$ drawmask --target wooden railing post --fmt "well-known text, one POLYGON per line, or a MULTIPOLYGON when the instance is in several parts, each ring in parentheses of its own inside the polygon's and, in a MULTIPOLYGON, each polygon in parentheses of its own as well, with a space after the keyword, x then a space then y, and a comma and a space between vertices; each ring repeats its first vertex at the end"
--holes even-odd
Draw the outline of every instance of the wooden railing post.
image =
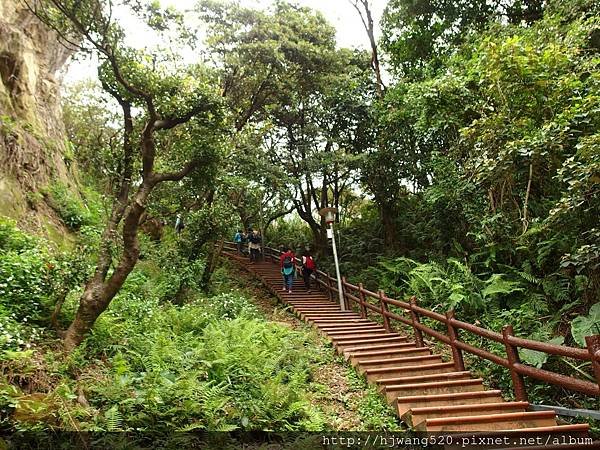
POLYGON ((388 312, 387 304, 385 301, 385 294, 383 290, 379 290, 378 294, 380 302, 380 308, 383 319, 384 329, 388 332, 392 331, 391 330, 389 318, 386 313, 388 312))
POLYGON ((329 301, 332 301, 332 293, 331 278, 328 272, 326 273, 327 281, 327 286, 329 301))
POLYGON ((416 296, 412 296, 409 301, 410 307, 410 314, 414 332, 415 343, 416 347, 423 347, 424 345, 423 339, 422 332, 418 327, 417 329, 417 324, 420 324, 419 314, 413 309, 417 304, 416 296))
POLYGON ((346 289, 347 281, 345 276, 342 276, 342 294, 346 310, 350 311, 352 310, 350 302, 346 294, 346 289))
POLYGON ((364 288, 362 283, 359 283, 358 287, 359 287, 358 291, 358 295, 360 300, 360 313, 362 318, 365 319, 367 318, 367 309, 365 304, 366 300, 366 298, 364 292, 364 288))
POLYGON ((464 359, 463 356, 462 351, 457 345, 459 338, 458 330, 453 326, 451 322, 454 318, 455 314, 454 310, 450 310, 445 313, 446 319, 447 328, 448 336, 450 339, 450 344, 452 351, 454 364, 456 371, 465 371, 464 359))
POLYGON ((597 382, 600 387, 600 335, 594 335, 592 336, 586 336, 585 340, 592 364, 592 368, 597 382))
POLYGON ((517 401, 528 401, 524 377, 515 370, 515 364, 520 364, 520 358, 518 352, 518 348, 513 345, 509 342, 509 337, 514 335, 514 331, 512 325, 505 325, 502 329, 502 333, 508 361, 510 366, 510 371, 515 397, 517 401))

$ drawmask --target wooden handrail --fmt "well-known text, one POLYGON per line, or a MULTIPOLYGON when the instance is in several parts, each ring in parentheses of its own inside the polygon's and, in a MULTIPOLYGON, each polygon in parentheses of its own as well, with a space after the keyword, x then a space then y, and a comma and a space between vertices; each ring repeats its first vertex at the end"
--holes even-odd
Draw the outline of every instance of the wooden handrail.
MULTIPOLYGON (((600 335, 586 337, 587 349, 582 349, 552 344, 517 337, 512 334, 512 327, 506 325, 501 333, 490 330, 456 319, 453 311, 442 314, 418 306, 414 297, 407 302, 390 298, 381 291, 374 292, 364 288, 362 284, 355 285, 344 280, 343 285, 344 295, 350 310, 353 302, 358 305, 362 315, 366 317, 369 310, 382 316, 386 329, 391 329, 390 318, 412 328, 414 332, 417 345, 423 346, 423 333, 452 348, 455 365, 464 368, 461 351, 464 351, 510 370, 516 399, 527 399, 523 375, 552 384, 593 396, 600 396, 600 335), (518 348, 533 350, 549 354, 582 360, 591 362, 596 382, 587 381, 523 364, 518 358, 518 348), (506 358, 459 340, 458 328, 491 341, 503 344, 507 353, 506 358), (426 317, 444 325, 447 335, 422 323, 420 317, 426 317), (407 316, 389 310, 388 305, 401 309, 407 316), (375 300, 378 305, 369 302, 369 298, 375 300)), ((327 290, 331 300, 338 292, 336 280, 321 270, 317 270, 312 274, 316 282, 327 290)), ((278 250, 264 246, 265 253, 272 255, 274 264, 278 262, 276 256, 282 254, 278 250)), ((227 241, 224 245, 224 250, 238 251, 236 245, 227 241)), ((301 264, 301 260, 296 258, 297 264, 301 264)))

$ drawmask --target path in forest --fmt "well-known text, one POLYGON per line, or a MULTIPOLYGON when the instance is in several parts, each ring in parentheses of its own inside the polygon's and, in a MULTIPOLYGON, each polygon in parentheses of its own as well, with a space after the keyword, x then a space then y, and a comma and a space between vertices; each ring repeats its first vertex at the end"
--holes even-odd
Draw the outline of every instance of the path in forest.
MULTIPOLYGON (((355 379, 354 371, 340 357, 328 358, 317 363, 312 372, 312 382, 322 386, 311 393, 311 402, 325 414, 328 429, 338 431, 360 431, 366 428, 372 429, 375 424, 385 423, 386 429, 399 430, 403 429, 400 422, 393 412, 391 408, 380 409, 375 406, 376 412, 372 411, 369 396, 373 394, 366 389, 363 379, 355 379), (365 420, 370 422, 370 426, 365 427, 365 420), (367 419, 364 414, 370 414, 367 419)), ((236 280, 242 283, 245 297, 252 298, 255 305, 266 319, 283 327, 310 334, 311 340, 306 342, 309 345, 321 346, 325 353, 332 356, 325 340, 321 334, 314 334, 308 324, 298 320, 290 308, 271 295, 262 282, 252 274, 245 271, 236 275, 236 280), (312 340, 313 335, 316 339, 312 340)))
POLYGON ((577 439, 581 442, 588 437, 589 424, 559 425, 554 411, 528 411, 528 402, 510 402, 503 399, 501 391, 485 389, 482 378, 477 378, 469 371, 456 371, 453 361, 446 361, 428 347, 417 347, 409 337, 397 332, 387 332, 384 327, 351 311, 341 311, 339 305, 332 302, 326 294, 320 291, 306 292, 300 279, 295 279, 291 294, 282 290, 282 280, 278 265, 271 262, 249 263, 248 259, 227 250, 222 253, 259 278, 262 282, 280 301, 289 306, 299 318, 313 325, 330 340, 337 352, 344 356, 369 383, 376 384, 380 392, 394 408, 399 417, 415 430, 428 432, 453 433, 453 442, 467 442, 477 432, 477 439, 485 437, 487 444, 498 438, 498 445, 482 446, 477 444, 477 448, 508 448, 525 446, 530 449, 597 448, 597 442, 575 446, 562 444, 577 439), (509 441, 504 441, 505 436, 509 436, 509 441), (545 444, 561 442, 555 445, 545 444))

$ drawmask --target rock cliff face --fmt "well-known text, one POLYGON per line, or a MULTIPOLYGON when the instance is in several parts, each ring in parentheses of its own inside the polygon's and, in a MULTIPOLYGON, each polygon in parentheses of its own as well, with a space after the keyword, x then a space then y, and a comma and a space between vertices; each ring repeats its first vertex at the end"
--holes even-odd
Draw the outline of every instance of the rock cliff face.
POLYGON ((72 186, 71 159, 68 154, 60 103, 60 78, 58 74, 71 52, 58 41, 56 35, 31 14, 21 0, 0 0, 0 214, 18 219, 24 227, 52 236, 63 229, 53 211, 45 203, 41 192, 49 183, 57 180, 72 186))

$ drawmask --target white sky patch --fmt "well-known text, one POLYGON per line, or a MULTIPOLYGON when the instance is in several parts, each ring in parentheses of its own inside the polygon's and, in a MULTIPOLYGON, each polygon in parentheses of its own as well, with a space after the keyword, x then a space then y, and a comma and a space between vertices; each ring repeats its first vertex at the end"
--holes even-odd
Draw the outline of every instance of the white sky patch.
MULTIPOLYGON (((291 2, 320 11, 337 30, 336 36, 339 47, 370 49, 369 40, 358 13, 348 0, 296 0, 291 2)), ((121 12, 115 12, 120 23, 127 33, 127 44, 137 48, 150 48, 160 46, 160 42, 155 33, 143 25, 134 16, 121 12)), ((69 84, 96 76, 97 58, 79 58, 71 61, 67 67, 64 79, 65 83, 69 84)), ((379 22, 388 0, 371 0, 370 2, 376 27, 376 38, 379 38, 379 22)), ((161 0, 161 6, 172 6, 181 11, 192 10, 196 4, 196 0, 161 0)), ((273 0, 239 0, 241 6, 250 7, 265 8, 272 4, 273 0)), ((184 60, 187 58, 184 51, 184 60)))

